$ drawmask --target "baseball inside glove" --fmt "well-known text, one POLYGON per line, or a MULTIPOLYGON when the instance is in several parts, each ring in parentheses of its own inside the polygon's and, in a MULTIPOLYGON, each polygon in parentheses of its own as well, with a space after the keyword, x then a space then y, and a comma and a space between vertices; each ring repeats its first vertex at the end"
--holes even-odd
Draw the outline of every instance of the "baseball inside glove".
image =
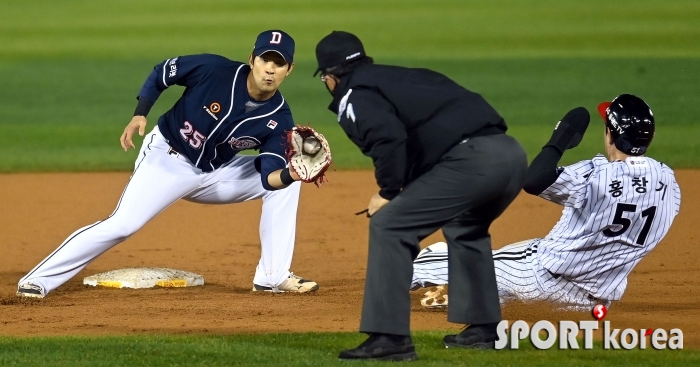
POLYGON ((288 132, 288 147, 286 153, 290 168, 300 177, 302 181, 308 183, 312 182, 318 186, 325 181, 325 172, 331 164, 331 152, 326 138, 309 126, 297 126, 288 132))

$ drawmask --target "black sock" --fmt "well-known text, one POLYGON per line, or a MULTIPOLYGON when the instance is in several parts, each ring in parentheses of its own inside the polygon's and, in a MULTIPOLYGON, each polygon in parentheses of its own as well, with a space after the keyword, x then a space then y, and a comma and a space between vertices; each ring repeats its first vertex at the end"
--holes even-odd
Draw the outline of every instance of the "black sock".
POLYGON ((497 323, 477 324, 472 324, 471 323, 470 328, 475 327, 480 328, 487 331, 491 332, 495 332, 497 328, 497 325, 501 322, 495 322, 497 323))
POLYGON ((410 336, 398 335, 394 334, 378 333, 373 333, 373 335, 379 336, 383 336, 387 338, 393 342, 398 344, 405 343, 410 340, 410 336))

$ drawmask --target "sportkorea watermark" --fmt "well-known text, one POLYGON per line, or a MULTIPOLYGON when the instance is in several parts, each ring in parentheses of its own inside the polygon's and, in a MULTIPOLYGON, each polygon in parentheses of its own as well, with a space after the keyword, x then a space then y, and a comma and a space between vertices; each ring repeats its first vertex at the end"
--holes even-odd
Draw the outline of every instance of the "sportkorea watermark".
MULTIPOLYGON (((520 320, 513 322, 510 326, 508 321, 504 320, 497 325, 497 333, 498 339, 495 345, 496 349, 518 349, 520 340, 529 339, 533 346, 538 349, 581 349, 577 337, 583 331, 583 349, 593 349, 593 331, 600 329, 600 322, 608 312, 604 305, 598 305, 591 311, 596 321, 559 321, 557 327, 549 321, 543 320, 536 322, 531 327, 524 321, 520 320), (547 337, 542 339, 544 333, 547 337)), ((678 327, 667 331, 661 328, 653 329, 617 329, 612 327, 610 321, 603 321, 602 331, 603 341, 602 349, 646 349, 650 347, 657 350, 666 349, 683 349, 683 332, 678 327)))

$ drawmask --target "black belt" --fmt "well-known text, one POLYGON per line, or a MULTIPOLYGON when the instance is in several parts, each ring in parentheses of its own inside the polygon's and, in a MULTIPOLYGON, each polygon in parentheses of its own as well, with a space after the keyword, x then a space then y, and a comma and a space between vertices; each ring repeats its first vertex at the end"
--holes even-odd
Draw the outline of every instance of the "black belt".
POLYGON ((180 155, 179 152, 177 152, 174 148, 170 147, 169 146, 168 154, 171 155, 175 155, 176 157, 180 155))
POLYGON ((501 134, 506 133, 504 129, 498 126, 487 126, 481 129, 465 137, 468 138, 472 138, 484 136, 501 134))
POLYGON ((547 272, 555 279, 559 279, 560 278, 562 274, 556 274, 552 272, 548 269, 547 268, 547 272))
POLYGON ((479 137, 492 135, 503 134, 505 133, 505 130, 497 126, 489 126, 482 128, 473 133, 468 135, 461 140, 458 144, 466 143, 469 139, 479 137))
POLYGON ((598 298, 590 294, 588 294, 587 297, 588 300, 594 302, 598 304, 605 304, 609 301, 599 298, 598 298))

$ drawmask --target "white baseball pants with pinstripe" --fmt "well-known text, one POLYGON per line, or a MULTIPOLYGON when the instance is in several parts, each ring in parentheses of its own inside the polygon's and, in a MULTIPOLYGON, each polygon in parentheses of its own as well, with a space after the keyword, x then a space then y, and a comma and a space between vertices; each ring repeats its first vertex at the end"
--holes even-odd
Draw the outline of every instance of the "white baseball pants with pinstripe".
MULTIPOLYGON (((153 218, 179 199, 206 204, 222 204, 237 203, 262 198, 262 212, 259 229, 262 251, 261 257, 253 280, 254 284, 270 287, 278 286, 289 276, 294 247, 297 209, 301 183, 297 181, 284 189, 269 192, 262 187, 260 176, 254 166, 254 156, 237 156, 229 164, 212 172, 203 172, 190 163, 185 157, 173 152, 156 126, 145 138, 135 165, 135 169, 113 213, 106 219, 79 229, 71 235, 51 254, 19 281, 19 285, 30 283, 41 286, 45 295, 70 279, 100 255, 131 236, 153 218)), ((234 234, 238 231, 250 229, 236 227, 233 217, 227 230, 234 234)), ((183 228, 172 228, 177 232, 183 228)))
MULTIPOLYGON (((535 239, 515 243, 493 251, 494 264, 500 301, 504 304, 510 301, 517 300, 524 302, 533 301, 546 301, 559 304, 562 309, 577 311, 590 311, 597 303, 602 303, 609 307, 611 302, 592 298, 587 291, 540 266, 536 255, 539 239, 535 239)), ((442 241, 424 248, 414 262, 414 271, 411 289, 448 284, 448 274, 447 245, 442 241)))

